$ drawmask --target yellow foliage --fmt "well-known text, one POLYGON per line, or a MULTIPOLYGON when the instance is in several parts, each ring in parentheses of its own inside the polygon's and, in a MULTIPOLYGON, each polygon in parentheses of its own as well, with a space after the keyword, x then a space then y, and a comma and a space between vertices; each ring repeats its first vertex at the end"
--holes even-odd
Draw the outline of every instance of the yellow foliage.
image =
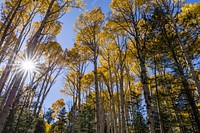
POLYGON ((101 27, 104 20, 104 14, 102 13, 101 8, 95 7, 94 7, 91 12, 85 12, 85 13, 80 15, 77 20, 74 26, 74 27, 78 34, 77 33, 76 42, 79 44, 81 44, 89 46, 89 49, 90 47, 92 51, 96 44, 97 46, 98 39, 98 35, 100 32, 100 27, 101 27))
POLYGON ((52 118, 56 118, 57 114, 55 113, 54 112, 51 116, 52 118))
POLYGON ((51 127, 51 125, 46 122, 45 123, 45 133, 50 133, 51 127))
POLYGON ((59 99, 55 102, 52 104, 51 108, 55 113, 52 114, 52 117, 55 118, 62 107, 66 106, 65 105, 64 99, 60 98, 62 99, 59 99))
POLYGON ((81 80, 82 86, 83 86, 83 90, 85 90, 89 89, 92 84, 93 84, 94 80, 94 73, 92 72, 88 72, 90 73, 85 74, 81 80))

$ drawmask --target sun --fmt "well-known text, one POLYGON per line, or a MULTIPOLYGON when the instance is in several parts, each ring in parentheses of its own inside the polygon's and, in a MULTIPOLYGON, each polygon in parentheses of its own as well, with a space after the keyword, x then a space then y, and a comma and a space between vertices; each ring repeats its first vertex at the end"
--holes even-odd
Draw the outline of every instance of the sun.
POLYGON ((16 64, 16 70, 20 73, 31 75, 35 72, 39 71, 38 70, 38 62, 36 58, 35 57, 29 58, 27 57, 29 56, 24 55, 26 56, 19 57, 16 64))
POLYGON ((36 65, 32 60, 25 59, 27 60, 23 60, 21 64, 21 68, 25 71, 27 72, 31 72, 32 73, 36 68, 35 64, 36 65))

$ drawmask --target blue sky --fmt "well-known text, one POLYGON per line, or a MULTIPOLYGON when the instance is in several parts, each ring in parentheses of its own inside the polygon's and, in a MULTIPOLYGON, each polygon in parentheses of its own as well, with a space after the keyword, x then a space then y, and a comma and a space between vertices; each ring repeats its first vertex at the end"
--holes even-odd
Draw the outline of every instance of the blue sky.
MULTIPOLYGON (((73 29, 73 25, 77 18, 80 13, 81 15, 81 12, 77 9, 72 9, 72 10, 62 17, 60 20, 63 24, 63 28, 62 32, 58 35, 57 40, 61 45, 63 49, 73 47, 73 45, 75 38, 75 33, 73 29)), ((58 99, 63 98, 64 98, 66 102, 70 102, 70 98, 60 93, 60 89, 62 89, 64 84, 64 77, 62 76, 60 76, 57 80, 56 84, 53 86, 46 99, 44 105, 45 110, 48 110, 46 109, 52 106, 50 105, 58 99)), ((107 14, 109 10, 109 8, 110 0, 85 0, 86 4, 87 4, 85 8, 89 11, 95 6, 101 7, 104 14, 107 14)), ((200 0, 187 0, 187 4, 188 3, 200 2, 200 0)))

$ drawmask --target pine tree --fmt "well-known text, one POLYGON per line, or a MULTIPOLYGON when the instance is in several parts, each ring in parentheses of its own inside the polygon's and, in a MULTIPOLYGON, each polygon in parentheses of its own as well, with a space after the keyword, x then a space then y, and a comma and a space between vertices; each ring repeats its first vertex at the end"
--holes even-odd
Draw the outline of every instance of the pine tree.
POLYGON ((133 108, 133 113, 132 111, 133 115, 133 121, 132 119, 133 123, 134 133, 148 133, 148 129, 146 120, 144 118, 144 107, 142 105, 142 101, 143 100, 139 99, 136 104, 135 104, 133 108))
POLYGON ((48 110, 44 115, 44 119, 48 122, 46 123, 50 124, 54 121, 54 117, 53 119, 52 114, 55 112, 50 108, 48 108, 48 110))
POLYGON ((39 120, 37 122, 34 133, 45 133, 46 129, 45 126, 45 120, 44 122, 43 118, 39 118, 39 120))
POLYGON ((58 133, 64 133, 66 129, 66 121, 67 123, 66 118, 66 112, 67 112, 65 107, 64 107, 62 108, 61 108, 60 112, 59 112, 57 117, 58 121, 56 123, 58 131, 58 133))

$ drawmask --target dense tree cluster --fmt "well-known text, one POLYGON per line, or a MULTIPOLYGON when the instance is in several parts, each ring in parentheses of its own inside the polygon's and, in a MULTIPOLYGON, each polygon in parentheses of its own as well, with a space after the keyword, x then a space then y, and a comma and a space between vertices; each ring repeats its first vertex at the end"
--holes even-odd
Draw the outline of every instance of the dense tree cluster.
POLYGON ((110 6, 111 12, 106 16, 99 7, 95 7, 91 10, 81 14, 73 26, 76 33, 76 38, 73 47, 64 51, 56 40, 56 36, 62 30, 62 26, 59 20, 70 8, 82 8, 83 2, 79 0, 55 0, 39 1, 13 0, 12 2, 5 0, 2 10, 2 19, 0 23, 0 61, 1 65, 0 78, 0 101, 1 105, 0 116, 0 132, 5 133, 23 132, 48 133, 147 133, 200 133, 200 66, 200 3, 189 4, 180 0, 112 0, 110 6), (45 98, 55 82, 57 77, 63 72, 65 72, 65 84, 61 92, 72 99, 72 102, 67 105, 63 98, 55 101, 49 109, 43 112, 42 108, 45 98), (19 68, 20 60, 29 59, 36 63, 36 71, 32 72, 19 68), (38 15, 42 17, 42 21, 35 21, 38 15), (25 50, 21 50, 23 45, 25 45, 25 50), (30 81, 26 81, 31 74, 30 81))
POLYGON ((76 33, 77 31, 76 42, 73 48, 68 50, 69 65, 66 77, 66 82, 65 87, 62 92, 73 97, 73 104, 69 113, 73 116, 68 117, 72 128, 72 132, 91 132, 85 131, 86 125, 82 125, 82 122, 86 124, 88 119, 82 120, 82 114, 85 114, 85 108, 81 107, 87 105, 93 107, 93 111, 89 112, 95 112, 95 118, 92 122, 89 118, 88 122, 93 123, 93 127, 98 133, 107 132, 111 133, 148 132, 154 133, 159 132, 163 133, 168 132, 172 133, 179 132, 183 133, 190 132, 200 132, 199 99, 199 47, 199 11, 200 3, 190 4, 186 4, 181 1, 170 1, 166 0, 162 1, 130 0, 112 0, 110 5, 111 11, 110 15, 105 20, 100 8, 95 7, 91 12, 87 12, 79 16, 74 26, 76 33), (91 63, 94 67, 91 72, 82 71, 87 62, 91 63), (87 56, 88 52, 83 52, 87 55, 82 56, 82 51, 78 50, 87 49, 91 56, 87 56), (76 55, 71 55, 75 48, 77 51, 76 55), (75 65, 73 61, 77 61, 75 65))
POLYGON ((62 29, 62 25, 59 19, 72 8, 81 8, 84 4, 82 0, 3 0, 1 4, 0 36, 0 113, 0 132, 10 133, 13 132, 36 132, 38 133, 44 131, 45 126, 41 126, 44 122, 42 116, 42 109, 45 98, 56 81, 56 79, 61 73, 66 64, 66 52, 61 48, 60 44, 56 41, 56 37, 62 29))

